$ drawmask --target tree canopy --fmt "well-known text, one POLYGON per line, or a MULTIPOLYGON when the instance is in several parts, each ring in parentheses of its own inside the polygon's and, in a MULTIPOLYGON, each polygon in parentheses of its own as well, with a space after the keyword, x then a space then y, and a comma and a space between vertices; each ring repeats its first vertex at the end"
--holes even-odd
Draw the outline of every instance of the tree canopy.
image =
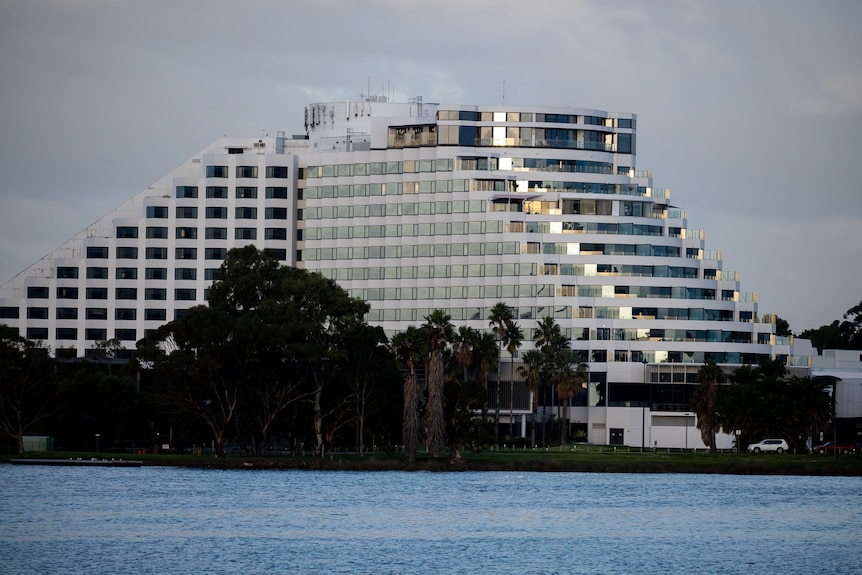
MULTIPOLYGON (((312 408, 292 420, 310 426, 315 453, 322 453, 327 436, 359 415, 356 405, 373 397, 355 376, 350 360, 359 353, 356 332, 363 329, 367 304, 350 296, 333 281, 307 271, 279 265, 274 256, 251 245, 229 251, 211 290, 208 306, 196 306, 139 343, 138 360, 165 401, 206 422, 220 456, 229 430, 238 430, 250 438, 254 451, 259 452, 266 446, 271 432, 284 422, 286 412, 303 404, 312 408)), ((296 436, 308 432, 293 426, 287 433, 296 436)), ((379 364, 370 361, 365 368, 383 369, 379 364)))
POLYGON ((799 334, 800 338, 809 339, 821 354, 824 349, 841 349, 862 350, 862 301, 857 305, 849 309, 843 316, 842 320, 834 320, 831 324, 822 326, 818 328, 806 330, 799 334))
POLYGON ((829 382, 809 377, 787 376, 786 369, 780 360, 766 360, 756 367, 742 366, 731 373, 729 385, 719 387, 714 412, 715 421, 728 433, 740 431, 738 448, 744 448, 748 443, 770 437, 787 439, 791 447, 798 450, 805 450, 808 439, 825 426, 832 412, 832 400, 828 393, 829 382))

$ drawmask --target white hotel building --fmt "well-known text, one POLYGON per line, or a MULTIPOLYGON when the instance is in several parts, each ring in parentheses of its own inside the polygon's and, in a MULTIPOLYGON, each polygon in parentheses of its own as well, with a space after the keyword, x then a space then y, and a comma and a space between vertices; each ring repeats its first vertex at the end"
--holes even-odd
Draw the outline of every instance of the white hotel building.
MULTIPOLYGON (((449 106, 421 102, 395 103, 372 97, 361 101, 313 104, 305 109, 306 136, 266 138, 227 138, 217 141, 10 280, 0 286, 0 322, 17 327, 24 337, 45 342, 58 356, 95 356, 95 342, 116 337, 131 353, 138 338, 202 302, 228 249, 251 243, 275 250, 282 263, 320 272, 372 305, 368 320, 392 333, 423 323, 424 315, 440 307, 455 323, 487 331, 489 309, 500 300, 512 307, 525 336, 522 351, 529 348, 537 320, 551 314, 588 362, 591 382, 569 413, 594 443, 703 447, 693 414, 686 411, 698 368, 709 357, 728 369, 776 356, 807 370, 813 351, 808 341, 775 337, 774 316, 759 314, 756 294, 742 291, 738 273, 724 269, 719 250, 707 250, 704 231, 687 228, 684 210, 671 204, 669 190, 653 187, 651 173, 636 169, 636 116, 585 109, 496 106, 449 106)), ((518 382, 514 395, 516 435, 524 433, 529 412, 528 391, 518 382)), ((510 367, 503 361, 503 421, 508 421, 510 367)), ((540 417, 561 410, 547 406, 540 417)), ((719 440, 729 447, 732 438, 727 434, 719 440)))

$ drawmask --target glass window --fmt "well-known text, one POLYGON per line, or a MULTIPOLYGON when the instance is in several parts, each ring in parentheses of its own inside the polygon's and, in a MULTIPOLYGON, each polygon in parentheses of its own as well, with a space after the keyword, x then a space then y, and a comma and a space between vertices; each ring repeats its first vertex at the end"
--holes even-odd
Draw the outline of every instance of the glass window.
POLYGON ((10 306, 0 306, 0 318, 5 319, 18 319, 20 313, 19 308, 10 306))
POLYGON ((167 279, 167 268, 146 268, 145 273, 145 278, 149 280, 163 280, 167 279))
POLYGON ((287 208, 280 208, 268 207, 265 211, 265 219, 287 219, 287 208))
POLYGON ((136 341, 136 329, 121 329, 117 328, 119 329, 115 329, 115 339, 123 341, 136 341))
POLYGON ((176 230, 176 239, 197 239, 197 227, 177 227, 176 230))
POLYGON ((147 206, 146 211, 146 218, 164 219, 168 218, 168 208, 165 206, 147 206))
POLYGON ((257 198, 257 187, 247 186, 237 186, 236 189, 236 198, 241 199, 253 199, 257 198))
POLYGON ((146 308, 144 315, 144 319, 148 321, 166 321, 166 309, 146 308))
POLYGON ((240 240, 256 240, 256 228, 247 228, 239 227, 235 229, 235 239, 240 240))
POLYGON ((211 178, 228 178, 228 166, 216 166, 212 165, 206 167, 206 177, 211 178))
POLYGON ((223 206, 210 206, 206 208, 206 219, 227 219, 228 215, 228 208, 223 206))
POLYGON ((176 186, 176 198, 198 198, 198 188, 195 186, 176 186))
POLYGON ((107 339, 107 330, 103 328, 89 328, 85 330, 85 339, 90 340, 98 341, 107 339))
POLYGON ((257 166, 236 166, 236 178, 257 178, 258 170, 257 166))
POLYGON ((120 267, 116 269, 116 279, 137 279, 137 268, 124 267, 120 267))
POLYGON ((26 338, 32 340, 44 340, 48 338, 48 328, 37 328, 31 327, 27 329, 27 333, 26 338))
POLYGON ((77 339, 77 328, 56 328, 56 339, 61 340, 72 340, 77 339))
POLYGON ((287 230, 284 228, 265 228, 265 240, 287 240, 287 230))
MULTIPOLYGON (((107 320, 107 308, 91 308, 87 307, 85 313, 85 318, 88 320, 107 320)), ((88 337, 87 339, 93 339, 88 337)), ((104 337, 99 339, 105 339, 104 337)))
POLYGON ((149 239, 168 239, 168 227, 146 227, 146 237, 149 239))
POLYGON ((176 217, 179 219, 193 219, 197 218, 197 207, 189 206, 178 206, 176 209, 176 217))
POLYGON ((288 177, 288 170, 286 166, 266 166, 266 178, 279 178, 284 179, 288 177))
POLYGON ((107 299, 108 295, 108 289, 103 287, 91 287, 86 289, 86 299, 107 299))
POLYGON ((223 227, 207 227, 205 231, 205 235, 206 239, 227 239, 227 228, 223 227))
POLYGON ((205 258, 210 260, 214 259, 221 260, 225 259, 226 255, 226 248, 205 248, 205 258))
POLYGON ((197 249, 188 247, 179 247, 175 249, 175 259, 182 259, 186 260, 191 259, 196 259, 197 255, 197 249))
POLYGON ((235 207, 235 215, 236 219, 257 219, 257 208, 251 207, 235 207))
POLYGON ((145 291, 145 300, 166 300, 166 289, 160 288, 146 288, 145 291))
POLYGON ((128 320, 132 321, 136 320, 136 308, 117 308, 115 311, 115 320, 128 320))
POLYGON ((49 299, 49 288, 41 286, 30 286, 27 290, 27 297, 31 299, 49 299))
POLYGON ((27 307, 27 319, 48 319, 49 308, 45 307, 27 307))
POLYGON ((616 152, 619 153, 631 154, 633 149, 633 138, 632 134, 616 134, 617 142, 617 147, 616 152))
POLYGON ((215 281, 219 279, 219 268, 206 268, 205 271, 204 277, 206 281, 215 281))
POLYGON ((167 259, 167 247, 146 247, 146 259, 167 259))
POLYGON ((108 259, 108 247, 100 246, 89 246, 86 250, 86 257, 89 259, 108 259))
POLYGON ((121 287, 116 289, 115 296, 117 300, 132 300, 137 299, 137 289, 128 287, 121 287))
POLYGON ((287 199, 287 187, 266 187, 265 191, 265 195, 267 199, 287 199))
POLYGON ((196 268, 175 268, 175 279, 180 280, 196 280, 196 268))
POLYGON ((88 267, 86 274, 87 279, 108 279, 108 267, 88 267))
POLYGON ((78 288, 74 287, 57 287, 57 299, 78 299, 78 288))
POLYGON ((60 279, 78 279, 78 267, 57 267, 56 277, 60 279))
POLYGON ((138 228, 133 226, 118 226, 116 230, 116 237, 119 239, 133 239, 138 238, 138 228))
POLYGON ((138 251, 138 247, 122 246, 118 246, 116 249, 116 257, 119 259, 137 259, 138 251))
POLYGON ((206 189, 206 197, 209 199, 227 199, 228 189, 226 186, 207 186, 206 189))
POLYGON ((191 301, 195 300, 196 294, 196 289, 183 289, 179 288, 175 290, 175 300, 182 301, 191 301))

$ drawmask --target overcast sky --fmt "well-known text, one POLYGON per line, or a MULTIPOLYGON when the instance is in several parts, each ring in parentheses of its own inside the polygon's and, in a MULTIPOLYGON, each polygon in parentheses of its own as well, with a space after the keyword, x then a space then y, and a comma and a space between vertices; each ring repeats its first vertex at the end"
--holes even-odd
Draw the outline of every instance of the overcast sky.
POLYGON ((368 90, 401 101, 421 95, 425 102, 583 107, 638 114, 638 168, 653 170, 655 187, 670 187, 673 203, 686 210, 689 228, 705 229, 707 250, 722 250, 725 270, 740 271, 743 291, 759 293, 759 313, 778 313, 797 332, 833 322, 862 300, 862 44, 862 1, 769 1, 445 0, 317 0, 282 2, 258 0, 0 0, 0 282, 6 281, 220 137, 303 133, 303 107, 312 102, 356 99, 368 90))

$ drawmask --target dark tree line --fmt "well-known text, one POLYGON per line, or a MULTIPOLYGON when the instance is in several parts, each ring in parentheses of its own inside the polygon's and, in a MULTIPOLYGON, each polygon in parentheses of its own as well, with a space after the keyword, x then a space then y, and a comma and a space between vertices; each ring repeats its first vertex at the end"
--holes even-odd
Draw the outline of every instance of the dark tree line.
POLYGON ((800 338, 811 340, 820 353, 825 349, 839 349, 862 350, 862 301, 857 305, 849 309, 843 316, 842 320, 834 320, 831 324, 804 331, 799 334, 800 338))
MULTIPOLYGON (((145 421, 153 421, 144 397, 136 392, 136 379, 126 366, 118 365, 112 368, 110 361, 69 360, 52 358, 47 348, 21 337, 15 329, 0 324, 0 432, 15 441, 18 452, 24 450, 23 439, 24 435, 48 435, 60 438, 64 447, 85 450, 104 447, 112 448, 118 445, 121 438, 145 446, 149 442, 145 421)), ((102 342, 103 349, 110 351, 117 348, 117 342, 102 342)))
MULTIPOLYGON (((63 444, 85 449, 124 445, 148 446, 165 441, 168 432, 185 443, 212 444, 220 456, 228 442, 249 446, 254 453, 262 453, 272 442, 292 449, 305 444, 319 454, 332 447, 353 445, 361 455, 369 438, 386 445, 404 444, 407 460, 414 460, 422 441, 434 456, 442 450, 480 449, 498 441, 504 350, 510 357, 510 398, 514 387, 513 360, 524 338, 510 308, 500 301, 489 316, 490 333, 464 327, 455 330, 448 316, 438 309, 425 318, 425 323, 395 335, 390 342, 381 329, 364 323, 369 304, 350 296, 334 282, 307 271, 281 266, 270 253, 249 246, 230 251, 210 292, 209 306, 196 306, 139 342, 133 362, 123 366, 113 361, 120 342, 97 342, 104 361, 54 359, 42 345, 22 338, 14 329, 0 325, 0 432, 16 441, 20 451, 24 434, 54 435, 63 444), (489 418, 489 377, 496 370, 494 418, 489 418)), ((767 362, 758 367, 742 366, 724 386, 723 374, 705 365, 694 404, 705 443, 714 449, 717 430, 741 430, 741 442, 775 435, 787 438, 798 448, 828 421, 831 410, 825 382, 787 376, 779 362, 767 362)), ((553 318, 543 318, 535 329, 535 349, 524 354, 519 373, 533 394, 533 444, 539 387, 553 388, 564 401, 583 390, 587 368, 572 350, 553 318)), ((818 347, 862 349, 862 302, 845 314, 845 321, 800 334, 813 340, 818 347)), ((560 440, 565 444, 568 428, 562 427, 560 440)))
POLYGON ((53 361, 45 348, 20 336, 17 330, 0 324, 0 431, 16 440, 19 452, 24 452, 23 436, 55 414, 61 405, 58 380, 53 361))
POLYGON ((56 360, 40 345, 20 337, 16 330, 0 325, 0 431, 17 441, 21 451, 23 434, 53 435, 58 446, 77 449, 147 447, 161 444, 214 446, 217 455, 223 455, 226 444, 241 445, 260 455, 273 444, 289 449, 307 446, 319 454, 336 445, 364 452, 369 438, 381 445, 400 442, 399 417, 403 408, 398 394, 401 378, 383 331, 364 322, 368 304, 350 297, 341 287, 317 274, 280 265, 271 254, 251 246, 230 251, 211 290, 208 306, 196 306, 139 342, 132 361, 126 364, 111 361, 119 342, 98 342, 105 361, 56 360))
POLYGON ((734 370, 726 382, 723 371, 712 361, 707 362, 699 371, 700 384, 692 399, 692 406, 696 413, 703 441, 711 450, 715 450, 715 434, 722 429, 727 433, 739 432, 737 448, 743 449, 750 443, 766 438, 785 438, 792 449, 802 451, 806 449, 808 440, 825 428, 833 412, 832 399, 828 392, 831 381, 809 377, 789 376, 781 359, 763 361, 759 366, 743 366, 734 370))

